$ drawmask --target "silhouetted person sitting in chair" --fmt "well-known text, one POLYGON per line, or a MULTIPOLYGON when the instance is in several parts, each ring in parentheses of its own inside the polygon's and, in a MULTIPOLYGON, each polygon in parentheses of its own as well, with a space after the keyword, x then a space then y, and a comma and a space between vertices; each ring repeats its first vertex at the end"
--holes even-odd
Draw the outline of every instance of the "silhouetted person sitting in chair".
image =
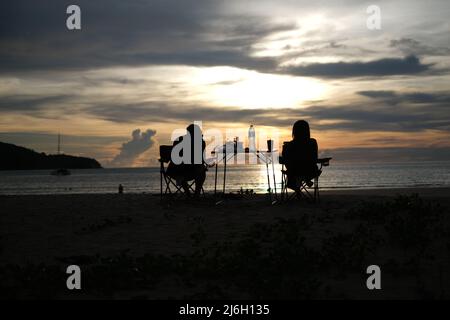
POLYGON ((302 181, 304 181, 310 188, 313 184, 312 179, 321 174, 317 166, 318 152, 318 145, 316 140, 310 137, 310 130, 308 122, 304 120, 300 120, 294 123, 292 134, 293 140, 289 142, 284 143, 283 148, 282 155, 287 171, 287 187, 299 193, 302 181))
POLYGON ((183 145, 190 147, 190 157, 186 156, 187 159, 183 158, 183 151, 181 151, 179 155, 183 160, 178 165, 172 161, 170 162, 167 171, 168 175, 177 181, 177 184, 182 186, 185 192, 189 197, 190 193, 190 188, 188 182, 194 180, 195 184, 195 197, 199 196, 202 190, 203 185, 206 178, 206 169, 205 162, 203 157, 206 144, 202 137, 202 133, 200 127, 194 124, 192 124, 187 127, 187 134, 174 141, 173 146, 175 148, 179 144, 187 141, 191 142, 183 145))

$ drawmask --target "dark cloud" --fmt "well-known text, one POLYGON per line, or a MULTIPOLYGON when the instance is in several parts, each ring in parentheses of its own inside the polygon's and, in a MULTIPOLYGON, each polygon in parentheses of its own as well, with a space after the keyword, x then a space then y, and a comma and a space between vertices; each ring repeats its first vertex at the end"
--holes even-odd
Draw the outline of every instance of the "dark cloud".
POLYGON ((296 119, 303 118, 308 120, 321 130, 344 130, 353 132, 376 131, 418 132, 431 129, 436 130, 450 131, 450 111, 446 102, 450 93, 416 93, 404 94, 387 91, 375 91, 371 92, 359 92, 367 96, 388 98, 395 101, 395 108, 392 107, 393 102, 374 99, 374 101, 362 101, 346 105, 313 105, 306 108, 291 109, 287 108, 277 109, 261 109, 221 108, 210 106, 172 105, 161 102, 131 104, 127 105, 107 104, 94 105, 84 111, 102 119, 119 123, 132 121, 149 122, 191 122, 195 120, 224 123, 236 122, 270 126, 289 127, 296 119), (409 104, 414 101, 418 104, 413 107, 409 104))
POLYGON ((238 83, 242 81, 244 79, 238 79, 234 80, 230 80, 220 81, 212 83, 211 83, 208 85, 215 86, 224 86, 233 85, 238 83))
MULTIPOLYGON (((339 162, 346 161, 353 163, 357 162, 364 163, 374 163, 381 162, 385 164, 388 163, 402 163, 415 161, 419 162, 426 161, 450 161, 450 148, 440 147, 441 148, 431 147, 419 147, 415 148, 395 147, 385 147, 375 148, 377 147, 366 148, 360 147, 362 148, 340 148, 336 149, 322 150, 322 153, 327 156, 332 156, 334 160, 339 162)), ((386 140, 382 142, 386 144, 386 140)))
POLYGON ((390 41, 390 47, 398 48, 401 52, 407 55, 418 55, 439 56, 446 56, 450 55, 450 47, 439 47, 429 46, 422 43, 414 39, 410 38, 401 38, 399 39, 395 39, 390 41))
POLYGON ((16 95, 0 96, 0 114, 7 114, 26 115, 44 119, 58 119, 60 120, 71 115, 79 113, 78 108, 73 106, 71 103, 79 97, 75 95, 63 94, 59 95, 16 95))
POLYGON ((156 134, 156 131, 149 129, 142 133, 140 129, 137 129, 132 132, 131 140, 127 142, 122 144, 119 154, 116 155, 112 161, 112 165, 117 166, 121 166, 132 165, 134 161, 143 153, 148 150, 153 146, 154 142, 153 138, 156 134))
POLYGON ((326 63, 314 63, 305 65, 288 67, 281 70, 283 73, 287 73, 299 76, 310 76, 322 78, 340 78, 385 76, 404 75, 417 75, 431 70, 432 64, 422 64, 418 57, 412 55, 404 58, 387 58, 366 62, 348 62, 326 63))
POLYGON ((292 59, 296 59, 300 57, 323 57, 336 56, 340 57, 343 56, 355 59, 365 56, 366 56, 378 53, 374 50, 369 49, 362 46, 349 45, 345 44, 346 39, 338 40, 324 40, 319 34, 319 39, 309 40, 303 41, 301 46, 296 48, 289 45, 284 47, 283 57, 287 60, 292 59))
POLYGON ((396 93, 393 91, 377 90, 379 91, 361 91, 357 92, 357 94, 371 98, 391 98, 396 97, 396 93))
POLYGON ((170 123, 174 121, 180 121, 191 122, 196 120, 224 122, 235 122, 247 119, 253 117, 258 117, 258 112, 263 110, 253 110, 237 108, 225 108, 179 104, 168 104, 164 102, 157 102, 149 103, 126 104, 109 104, 107 103, 95 105, 85 110, 87 112, 99 118, 110 121, 119 123, 132 121, 143 122, 166 122, 170 123))
POLYGON ((70 3, 65 1, 58 2, 47 0, 39 1, 39 5, 23 0, 1 2, 0 8, 0 72, 85 69, 113 66, 129 66, 171 64, 210 66, 226 65, 259 70, 272 70, 276 64, 275 60, 266 58, 252 58, 249 53, 252 44, 273 32, 292 29, 296 25, 291 23, 272 23, 260 17, 244 15, 229 16, 222 12, 223 2, 215 0, 187 0, 183 1, 161 0, 125 2, 119 0, 77 1, 82 13, 82 31, 67 31, 65 24, 66 15, 65 10, 70 3))
POLYGON ((44 110, 50 106, 55 105, 60 105, 66 102, 74 96, 70 95, 50 95, 46 96, 30 95, 10 95, 6 96, 0 96, 0 112, 23 112, 27 113, 39 110, 44 110))
POLYGON ((10 110, 20 110, 29 115, 42 118, 72 115, 78 114, 118 123, 139 123, 143 124, 154 123, 189 123, 196 120, 219 123, 253 123, 259 125, 289 127, 296 119, 304 118, 314 123, 317 128, 323 130, 346 130, 355 132, 364 131, 401 131, 410 132, 428 130, 450 130, 450 92, 400 92, 385 90, 387 91, 358 91, 358 95, 369 98, 342 105, 327 105, 326 101, 311 102, 307 108, 246 109, 235 107, 223 107, 201 104, 173 103, 165 101, 150 101, 130 103, 119 103, 112 99, 105 98, 97 102, 88 102, 85 98, 69 96, 57 96, 40 98, 27 96, 1 99, 0 108, 4 113, 10 110), (60 106, 70 106, 79 104, 84 106, 72 108, 63 108, 60 106))
POLYGON ((359 91, 358 94, 374 99, 382 101, 386 103, 393 104, 405 103, 422 104, 427 104, 431 103, 435 104, 443 104, 447 105, 450 101, 450 93, 446 92, 425 93, 421 92, 403 93, 399 93, 392 91, 359 91))
MULTIPOLYGON (((388 58, 366 62, 315 63, 287 68, 277 68, 284 59, 294 59, 298 57, 337 54, 349 57, 374 52, 368 49, 345 45, 335 40, 305 40, 302 50, 277 57, 258 57, 253 54, 253 46, 274 33, 299 29, 294 21, 274 22, 265 17, 246 12, 230 14, 225 11, 225 2, 216 0, 156 0, 127 2, 119 0, 77 1, 82 13, 82 31, 68 31, 65 25, 67 1, 40 0, 38 5, 25 0, 2 1, 0 8, 0 73, 59 70, 90 69, 117 66, 166 65, 231 66, 271 73, 285 73, 293 75, 333 78, 402 75, 418 75, 431 70, 431 64, 422 64, 415 54, 402 58, 388 58)), ((391 46, 411 45, 411 38, 392 41, 391 46)))
POLYGON ((407 92, 385 91, 361 91, 357 94, 370 98, 370 100, 356 102, 350 105, 336 106, 316 106, 310 107, 305 110, 305 116, 314 121, 319 120, 337 121, 333 123, 324 124, 318 123, 318 128, 325 129, 332 129, 354 131, 387 131, 410 132, 420 132, 426 130, 431 130, 450 131, 450 92, 407 92))
POLYGON ((448 111, 439 107, 425 106, 418 108, 411 108, 407 106, 397 106, 393 108, 389 105, 384 104, 374 105, 365 105, 362 103, 358 105, 348 105, 328 107, 326 106, 316 106, 307 108, 302 114, 313 122, 317 122, 316 127, 320 130, 341 130, 353 132, 375 131, 398 132, 420 132, 426 130, 433 130, 450 131, 450 119, 448 116, 448 111), (320 120, 327 120, 326 125, 318 122, 320 120))
POLYGON ((198 49, 187 52, 141 53, 143 54, 131 54, 126 56, 120 57, 119 61, 124 64, 131 65, 180 65, 203 66, 230 66, 261 71, 262 72, 270 72, 276 69, 277 64, 276 60, 269 58, 258 58, 248 56, 248 53, 240 49, 233 49, 229 50, 202 50, 198 49))

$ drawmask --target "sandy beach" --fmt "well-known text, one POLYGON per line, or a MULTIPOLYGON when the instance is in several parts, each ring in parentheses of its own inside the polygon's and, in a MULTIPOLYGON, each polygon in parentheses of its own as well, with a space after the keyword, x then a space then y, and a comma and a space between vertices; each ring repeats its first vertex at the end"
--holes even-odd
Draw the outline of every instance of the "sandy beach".
MULTIPOLYGON (((271 205, 266 195, 255 195, 240 199, 229 199, 217 205, 210 194, 200 201, 181 199, 161 202, 159 196, 147 194, 115 194, 0 196, 0 256, 2 297, 67 297, 63 281, 61 289, 37 291, 32 288, 35 284, 20 282, 20 277, 28 272, 35 276, 39 271, 26 271, 25 267, 40 270, 38 266, 47 266, 63 272, 67 264, 77 264, 93 273, 95 265, 117 267, 115 257, 125 257, 130 266, 140 265, 139 259, 171 258, 186 262, 188 258, 205 264, 204 274, 197 275, 194 271, 186 275, 175 272, 164 274, 156 267, 145 272, 137 267, 143 273, 152 278, 151 285, 142 280, 133 286, 108 287, 92 285, 78 295, 71 293, 70 297, 95 297, 132 298, 141 297, 151 299, 208 297, 213 298, 404 298, 408 299, 450 297, 450 275, 445 272, 450 269, 450 234, 449 229, 450 188, 435 188, 431 189, 401 189, 326 191, 321 193, 321 202, 317 204, 300 201, 271 205), (299 285, 294 291, 264 292, 264 288, 250 288, 247 292, 237 285, 213 281, 234 273, 239 278, 239 265, 234 264, 235 269, 212 263, 209 255, 213 251, 221 253, 229 250, 236 252, 246 247, 243 241, 255 249, 237 259, 250 259, 243 264, 260 263, 266 251, 275 254, 287 250, 283 264, 300 263, 295 258, 308 256, 312 261, 305 260, 298 266, 301 279, 315 279, 299 285), (383 271, 383 289, 376 292, 367 290, 365 282, 367 277, 364 266, 377 263, 383 271), (412 231, 419 240, 421 231, 426 239, 419 244, 406 238, 412 231), (308 254, 291 253, 300 247, 308 254), (209 272, 218 272, 213 276, 203 276, 209 272), (11 272, 14 265, 20 271, 11 272), (297 291, 302 286, 310 289, 297 291)), ((285 274, 292 278, 292 270, 286 270, 285 274)), ((214 262, 231 261, 223 257, 214 262)), ((279 284, 287 279, 277 278, 279 284)), ((260 281, 266 281, 262 272, 260 281)))

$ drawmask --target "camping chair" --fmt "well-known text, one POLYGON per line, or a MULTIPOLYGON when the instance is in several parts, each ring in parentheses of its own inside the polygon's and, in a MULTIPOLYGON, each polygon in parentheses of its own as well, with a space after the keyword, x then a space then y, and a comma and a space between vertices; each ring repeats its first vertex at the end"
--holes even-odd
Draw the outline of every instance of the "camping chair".
POLYGON ((285 167, 285 162, 283 157, 279 157, 279 162, 282 166, 281 198, 281 200, 286 202, 291 200, 295 197, 301 197, 310 200, 315 203, 320 201, 319 188, 319 178, 322 172, 322 168, 329 165, 329 163, 332 158, 322 158, 317 160, 317 164, 319 164, 318 173, 314 178, 313 187, 313 192, 310 192, 308 189, 307 181, 303 180, 300 181, 300 193, 294 193, 289 194, 289 189, 287 185, 287 171, 285 167))
MULTIPOLYGON (((181 195, 186 193, 180 184, 179 186, 174 179, 167 174, 167 167, 164 165, 167 164, 171 161, 171 155, 173 146, 169 145, 160 145, 160 160, 159 158, 160 165, 160 192, 161 200, 163 200, 164 195, 181 195)), ((195 180, 187 184, 189 188, 192 192, 195 192, 194 187, 195 180)), ((202 187, 201 191, 204 196, 204 191, 202 187)))

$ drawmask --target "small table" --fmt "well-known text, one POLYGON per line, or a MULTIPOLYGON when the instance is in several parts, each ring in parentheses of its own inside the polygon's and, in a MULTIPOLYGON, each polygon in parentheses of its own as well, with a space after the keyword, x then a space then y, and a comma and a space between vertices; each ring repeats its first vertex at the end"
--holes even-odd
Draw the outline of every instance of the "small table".
POLYGON ((266 164, 267 179, 268 185, 268 189, 270 200, 272 204, 276 203, 277 193, 276 181, 275 172, 275 159, 274 154, 278 154, 276 150, 270 151, 250 151, 240 152, 236 151, 227 152, 225 147, 223 153, 211 152, 216 156, 215 169, 215 179, 214 194, 217 195, 218 173, 218 166, 220 162, 223 162, 223 177, 222 196, 224 196, 226 191, 226 185, 227 163, 231 158, 235 157, 238 153, 249 154, 255 154, 257 158, 266 164), (272 176, 274 188, 271 188, 271 180, 270 167, 272 170, 272 176), (275 192, 273 197, 272 189, 275 192), (219 159, 219 155, 224 155, 219 159))

